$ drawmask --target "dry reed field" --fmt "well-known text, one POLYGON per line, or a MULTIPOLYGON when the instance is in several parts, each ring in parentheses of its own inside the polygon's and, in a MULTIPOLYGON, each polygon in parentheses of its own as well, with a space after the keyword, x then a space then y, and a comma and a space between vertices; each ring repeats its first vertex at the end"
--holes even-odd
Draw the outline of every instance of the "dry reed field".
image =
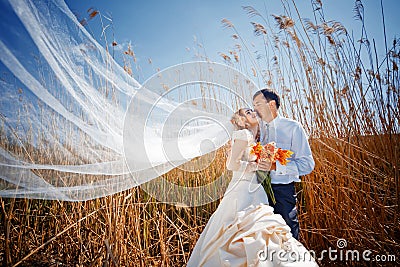
MULTIPOLYGON (((400 266, 400 189, 399 174, 400 138, 399 123, 400 113, 399 86, 400 40, 387 39, 386 56, 378 58, 374 40, 367 38, 365 27, 360 38, 351 36, 340 22, 323 20, 322 5, 314 13, 318 20, 301 20, 294 2, 283 2, 286 13, 269 18, 251 7, 243 7, 254 27, 255 38, 262 38, 269 49, 256 56, 230 20, 223 20, 222 24, 235 43, 234 49, 220 54, 225 62, 241 70, 265 86, 275 88, 282 96, 282 113, 301 122, 310 135, 310 143, 316 165, 312 173, 302 178, 302 182, 297 185, 301 243, 318 253, 330 247, 337 248, 337 239, 346 239, 346 249, 363 251, 369 249, 373 254, 395 255, 395 262, 331 261, 326 257, 318 262, 322 266, 400 266)), ((140 186, 111 196, 84 202, 68 202, 21 199, 1 199, 0 258, 4 266, 184 266, 201 232, 220 201, 196 207, 181 207, 160 203, 146 193, 140 186)), ((223 175, 229 184, 230 172, 225 168, 226 148, 216 151, 215 159, 208 168, 197 172, 185 172, 176 168, 163 176, 169 181, 192 186, 204 185, 223 175)), ((20 156, 27 153, 40 162, 51 158, 53 162, 65 163, 51 147, 42 146, 42 151, 26 146, 27 150, 10 143, 2 131, 0 146, 20 156), (39 158, 46 154, 46 159, 39 158)), ((354 13, 363 28, 362 3, 356 0, 354 13)), ((224 185, 213 190, 222 196, 224 185)), ((47 170, 39 175, 57 175, 47 170)), ((312 1, 317 7, 321 1, 312 1)))

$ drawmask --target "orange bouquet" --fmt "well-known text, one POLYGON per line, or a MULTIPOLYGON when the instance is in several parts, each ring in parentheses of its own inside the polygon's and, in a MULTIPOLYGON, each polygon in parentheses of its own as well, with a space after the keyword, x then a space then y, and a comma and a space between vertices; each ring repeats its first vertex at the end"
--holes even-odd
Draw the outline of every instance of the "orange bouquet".
MULTIPOLYGON (((251 154, 256 155, 256 162, 264 161, 268 160, 269 161, 274 162, 278 161, 281 165, 285 165, 289 162, 288 158, 290 158, 293 152, 289 150, 285 150, 280 148, 276 148, 275 143, 271 142, 262 147, 261 142, 257 142, 253 147, 252 145, 251 154)), ((265 191, 270 197, 274 205, 276 202, 272 188, 271 184, 271 180, 270 171, 257 170, 256 172, 258 181, 261 183, 265 191)))

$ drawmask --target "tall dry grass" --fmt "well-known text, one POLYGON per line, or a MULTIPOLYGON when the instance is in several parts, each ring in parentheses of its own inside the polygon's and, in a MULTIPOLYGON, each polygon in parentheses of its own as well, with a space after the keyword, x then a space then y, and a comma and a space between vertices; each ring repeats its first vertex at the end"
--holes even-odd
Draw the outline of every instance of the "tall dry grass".
MULTIPOLYGON (((266 86, 274 88, 282 95, 283 104, 282 111, 286 116, 299 120, 310 134, 310 142, 316 163, 315 171, 304 177, 298 186, 299 216, 301 227, 301 240, 308 248, 319 252, 329 247, 336 248, 336 242, 340 237, 347 240, 347 249, 363 251, 369 248, 374 254, 395 255, 397 262, 372 264, 397 266, 400 260, 399 247, 400 236, 399 201, 399 98, 399 47, 398 40, 387 46, 385 58, 378 58, 374 41, 367 38, 363 15, 360 1, 356 1, 355 13, 363 30, 359 41, 351 36, 339 22, 325 21, 321 1, 312 1, 315 17, 311 20, 301 20, 294 1, 283 1, 284 14, 272 16, 272 21, 252 7, 243 7, 251 20, 255 34, 267 44, 259 49, 264 52, 253 53, 249 44, 228 19, 223 21, 224 26, 233 32, 234 48, 221 55, 226 61, 252 76, 266 86)), ((218 205, 217 201, 198 207, 178 207, 157 202, 139 187, 104 198, 78 203, 21 199, 1 199, 0 256, 4 266, 59 266, 181 266, 186 263, 198 237, 211 215, 218 205)), ((164 176, 167 180, 194 186, 209 182, 222 174, 229 177, 224 165, 225 155, 223 149, 217 152, 216 160, 205 170, 195 173, 187 173, 180 170, 173 170, 164 176)), ((326 257, 319 263, 323 266, 339 265, 368 266, 369 262, 331 261, 326 257)), ((17 146, 12 146, 2 134, 1 145, 19 154, 27 153, 17 146)), ((58 159, 56 152, 47 149, 46 154, 58 159)), ((33 147, 29 153, 41 156, 33 147)))

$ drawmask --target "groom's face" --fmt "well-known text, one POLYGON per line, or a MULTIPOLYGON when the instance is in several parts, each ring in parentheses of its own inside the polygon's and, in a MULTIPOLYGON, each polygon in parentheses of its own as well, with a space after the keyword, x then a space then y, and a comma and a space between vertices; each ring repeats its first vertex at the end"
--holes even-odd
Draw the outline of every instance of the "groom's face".
POLYGON ((271 111, 272 105, 274 101, 267 101, 263 94, 259 94, 254 98, 253 103, 254 109, 257 113, 260 118, 265 121, 269 121, 273 119, 272 113, 271 111))

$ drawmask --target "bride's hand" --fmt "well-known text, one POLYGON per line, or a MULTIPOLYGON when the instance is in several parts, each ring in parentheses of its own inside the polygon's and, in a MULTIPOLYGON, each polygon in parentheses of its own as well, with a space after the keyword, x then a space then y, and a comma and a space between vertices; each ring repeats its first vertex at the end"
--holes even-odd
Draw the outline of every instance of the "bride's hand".
POLYGON ((274 162, 272 162, 268 160, 263 160, 258 163, 258 170, 266 171, 275 170, 276 170, 276 163, 274 162))

